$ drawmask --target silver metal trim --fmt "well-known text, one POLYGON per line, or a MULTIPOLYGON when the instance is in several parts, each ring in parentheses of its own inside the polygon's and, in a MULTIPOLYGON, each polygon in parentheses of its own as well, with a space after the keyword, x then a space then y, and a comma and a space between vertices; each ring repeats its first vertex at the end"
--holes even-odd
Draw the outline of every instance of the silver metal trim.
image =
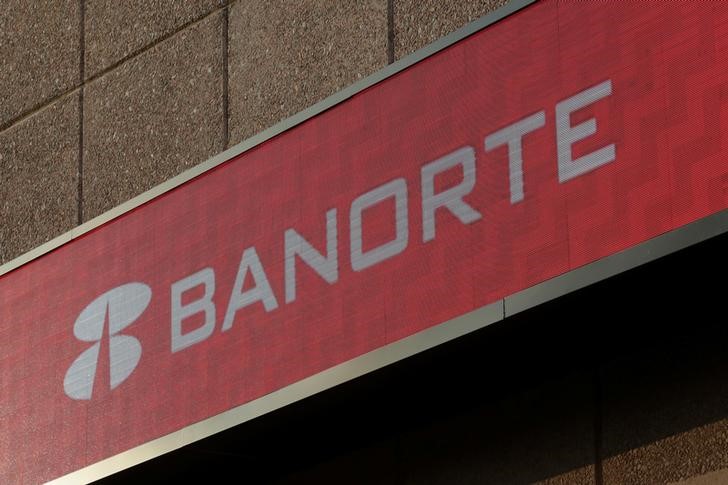
POLYGON ((536 2, 538 0, 512 0, 507 4, 452 33, 426 46, 296 114, 250 138, 216 155, 204 162, 168 180, 38 247, 0 266, 0 276, 5 274, 114 219, 187 182, 250 149, 345 101, 356 94, 388 78, 430 56, 536 2))

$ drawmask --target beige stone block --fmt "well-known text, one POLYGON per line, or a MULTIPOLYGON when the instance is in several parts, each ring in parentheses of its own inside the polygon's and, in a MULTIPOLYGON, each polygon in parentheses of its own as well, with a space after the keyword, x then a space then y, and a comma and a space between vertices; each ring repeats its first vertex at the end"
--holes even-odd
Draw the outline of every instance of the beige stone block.
POLYGON ((155 186, 222 151, 224 143, 223 88, 223 14, 218 13, 184 30, 94 81, 86 87, 84 103, 84 221, 91 218, 155 186))
MULTIPOLYGON (((633 484, 677 482, 728 467, 728 387, 725 383, 728 375, 728 359, 725 353, 725 326, 713 318, 721 312, 709 302, 715 301, 705 282, 696 282, 703 300, 696 299, 679 285, 675 291, 685 300, 670 304, 669 309, 655 310, 653 316, 659 323, 674 317, 671 323, 664 322, 665 330, 673 335, 672 341, 664 337, 651 346, 643 345, 641 352, 619 360, 603 369, 603 443, 602 447, 604 484, 633 484)), ((691 282, 693 277, 680 266, 676 265, 670 270, 691 282)), ((667 293, 665 301, 676 302, 678 297, 667 293)), ((635 325, 644 324, 635 318, 635 325)))
POLYGON ((728 482, 728 468, 725 468, 704 474, 695 476, 679 482, 673 482, 682 485, 722 485, 728 482))
POLYGON ((710 473, 728 467, 728 420, 724 419, 717 422, 691 429, 606 458, 603 463, 605 484, 624 484, 669 483, 676 482, 690 484, 727 483, 728 481, 714 481, 718 478, 728 478, 728 473, 710 473))
POLYGON ((395 59, 399 59, 456 30, 507 3, 507 0, 393 0, 394 4, 394 49, 395 59))
POLYGON ((90 77, 181 28, 187 24, 199 19, 223 4, 225 0, 123 0, 87 0, 85 7, 85 77, 90 77))
POLYGON ((385 66, 387 62, 387 13, 386 0, 343 0, 334 2, 315 0, 288 2, 281 0, 252 0, 233 3, 230 8, 229 41, 230 111, 230 145, 239 142, 310 106, 345 87, 385 66))
POLYGON ((0 116, 0 127, 39 107, 53 98, 77 86, 80 80, 80 9, 78 0, 52 0, 45 2, 22 0, 5 0, 0 5, 0 116))
POLYGON ((0 237, 0 265, 73 228, 77 220, 78 154, 79 146, 79 96, 77 92, 59 100, 0 133, 0 237))

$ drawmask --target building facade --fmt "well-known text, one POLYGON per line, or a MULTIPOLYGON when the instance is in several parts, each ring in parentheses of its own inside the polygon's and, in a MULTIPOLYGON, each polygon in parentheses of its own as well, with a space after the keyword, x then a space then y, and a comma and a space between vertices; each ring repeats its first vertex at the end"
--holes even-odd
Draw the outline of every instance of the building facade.
MULTIPOLYGON (((259 482, 466 483, 725 483, 728 479, 728 356, 720 289, 710 283, 722 275, 723 222, 710 219, 711 237, 701 236, 627 271, 610 270, 612 276, 457 340, 425 352, 116 475, 106 480, 224 477, 232 473, 259 482)), ((298 2, 228 0, 160 1, 54 0, 48 4, 10 0, 0 14, 0 264, 6 264, 4 274, 24 268, 15 261, 60 236, 396 62, 505 5, 507 1, 309 0, 298 2)), ((0 481, 11 483, 57 478, 10 464, 19 437, 3 436, 0 441, 0 481)), ((722 37, 710 37, 694 51, 699 55, 721 56, 722 37)), ((727 137, 722 104, 714 114, 707 104, 696 111, 717 120, 719 142, 727 137)), ((14 377, 8 357, 2 371, 7 383, 14 377)), ((694 8, 721 9, 713 4, 694 8)))

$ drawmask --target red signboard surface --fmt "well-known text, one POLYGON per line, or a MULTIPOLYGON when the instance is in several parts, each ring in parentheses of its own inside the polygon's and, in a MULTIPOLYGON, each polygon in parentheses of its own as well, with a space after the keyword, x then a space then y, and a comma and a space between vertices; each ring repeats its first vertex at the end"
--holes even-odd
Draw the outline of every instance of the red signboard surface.
POLYGON ((0 483, 32 483, 60 476, 264 395, 303 378, 565 272, 728 207, 728 9, 721 2, 539 2, 360 93, 356 96, 0 279, 0 483))

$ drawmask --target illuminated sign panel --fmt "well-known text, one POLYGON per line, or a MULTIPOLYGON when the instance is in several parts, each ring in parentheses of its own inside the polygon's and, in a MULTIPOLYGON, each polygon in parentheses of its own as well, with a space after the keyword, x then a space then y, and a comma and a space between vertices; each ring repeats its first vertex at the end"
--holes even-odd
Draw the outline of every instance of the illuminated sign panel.
POLYGON ((0 290, 0 482, 37 482, 61 476, 265 395, 324 370, 728 207, 728 9, 688 1, 668 3, 539 2, 359 93, 352 98, 3 277, 0 290))

